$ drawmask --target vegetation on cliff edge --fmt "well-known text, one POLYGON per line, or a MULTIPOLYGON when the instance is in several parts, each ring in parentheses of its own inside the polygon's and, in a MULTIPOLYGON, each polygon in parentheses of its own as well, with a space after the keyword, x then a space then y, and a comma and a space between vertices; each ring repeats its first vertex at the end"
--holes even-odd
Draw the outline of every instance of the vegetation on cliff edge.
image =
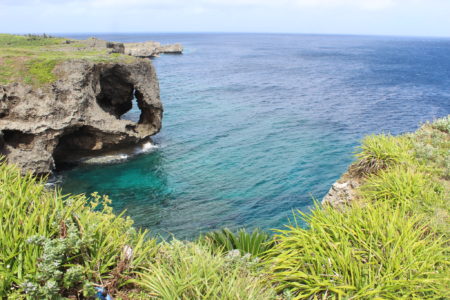
POLYGON ((357 155, 357 161, 349 168, 351 176, 358 176, 363 183, 357 192, 358 199, 341 210, 317 206, 310 214, 295 213, 291 224, 271 237, 261 231, 247 232, 243 230, 236 233, 226 230, 207 234, 194 242, 181 241, 159 242, 149 236, 148 232, 134 229, 130 218, 113 214, 108 199, 95 194, 90 197, 82 195, 63 196, 57 191, 45 190, 43 182, 29 175, 21 176, 17 168, 4 163, 0 164, 0 297, 11 299, 55 299, 72 298, 85 299, 93 296, 95 285, 105 287, 118 299, 446 299, 450 297, 449 245, 450 116, 421 127, 417 132, 396 137, 387 135, 371 136, 365 139, 357 155), (298 218, 302 218, 308 225, 306 229, 299 226, 298 218))
POLYGON ((129 62, 135 59, 129 56, 115 53, 110 53, 105 49, 100 49, 87 47, 81 41, 77 41, 43 35, 42 36, 30 35, 20 35, 0 34, 0 84, 6 84, 14 82, 20 82, 36 86, 41 86, 53 82, 57 80, 57 76, 53 71, 56 65, 64 61, 74 59, 83 59, 98 62, 129 62))

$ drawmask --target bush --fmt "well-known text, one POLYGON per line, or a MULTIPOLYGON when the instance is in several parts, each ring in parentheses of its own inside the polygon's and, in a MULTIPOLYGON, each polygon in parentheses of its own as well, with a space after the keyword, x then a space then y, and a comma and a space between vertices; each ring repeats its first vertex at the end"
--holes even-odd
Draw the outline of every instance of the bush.
POLYGON ((446 241, 431 234, 424 218, 419 215, 410 216, 408 210, 400 207, 393 210, 390 203, 383 202, 362 207, 354 207, 344 214, 329 207, 314 210, 310 216, 299 212, 302 219, 309 224, 309 228, 305 229, 294 225, 285 230, 280 230, 276 236, 277 243, 273 249, 268 252, 266 265, 278 292, 286 291, 295 296, 295 299, 312 299, 316 297, 323 299, 400 299, 430 299, 445 298, 449 278, 446 241))
POLYGON ((255 257, 259 257, 265 252, 273 246, 273 240, 269 234, 258 229, 248 233, 245 229, 241 229, 234 233, 226 228, 221 230, 210 232, 199 238, 199 242, 203 243, 214 251, 218 252, 222 251, 227 252, 234 250, 238 250, 244 254, 248 253, 255 257))
POLYGON ((415 156, 421 164, 423 166, 428 169, 427 171, 436 175, 444 180, 450 180, 450 131, 447 129, 450 123, 450 115, 445 118, 439 119, 432 123, 428 123, 424 125, 416 132, 412 134, 408 134, 407 137, 411 140, 415 156))
POLYGON ((216 255, 199 245, 192 243, 184 244, 178 241, 157 245, 155 239, 148 239, 145 232, 136 231, 132 226, 132 221, 120 215, 113 215, 108 199, 94 194, 89 198, 82 195, 64 197, 57 191, 46 190, 43 182, 30 175, 21 176, 20 171, 13 166, 1 163, 0 171, 0 298, 62 299, 60 297, 85 297, 94 295, 94 284, 99 284, 107 288, 111 295, 121 288, 120 295, 127 295, 128 285, 136 283, 145 290, 132 288, 135 293, 146 299, 156 296, 171 300, 177 295, 182 299, 269 299, 272 295, 271 289, 262 284, 262 279, 256 273, 256 262, 248 256, 232 255, 225 256, 216 255))
POLYGON ((378 171, 386 169, 389 167, 404 163, 410 161, 412 158, 410 141, 404 137, 395 137, 388 135, 380 134, 382 135, 372 135, 364 138, 360 147, 360 151, 356 154, 357 160, 350 168, 350 173, 358 177, 364 177, 370 174, 376 174, 378 171))
POLYGON ((448 115, 448 116, 434 121, 431 126, 435 129, 442 131, 446 133, 450 133, 450 115, 448 115))
POLYGON ((212 253, 200 245, 192 243, 184 243, 176 240, 169 243, 162 243, 153 262, 144 272, 140 273, 139 279, 131 281, 148 291, 148 295, 162 299, 200 299, 217 300, 227 299, 231 300, 240 299, 274 299, 274 294, 269 285, 264 284, 263 279, 251 272, 252 262, 248 257, 234 256, 223 257, 212 253))
POLYGON ((444 196, 445 194, 443 186, 434 180, 432 176, 412 168, 402 167, 397 167, 382 171, 376 175, 369 176, 361 188, 361 194, 367 201, 386 201, 394 207, 400 205, 405 206, 418 213, 433 211, 437 207, 441 207, 445 206, 444 196))
POLYGON ((140 232, 133 229, 131 220, 113 214, 108 204, 109 200, 95 195, 89 199, 82 195, 65 197, 57 191, 46 190, 43 182, 29 175, 22 176, 16 167, 0 163, 0 297, 22 298, 26 295, 39 299, 58 299, 62 296, 89 294, 93 292, 93 283, 101 283, 113 290, 125 282, 134 271, 139 270, 150 257, 155 248, 155 240, 146 240, 146 232, 140 232))

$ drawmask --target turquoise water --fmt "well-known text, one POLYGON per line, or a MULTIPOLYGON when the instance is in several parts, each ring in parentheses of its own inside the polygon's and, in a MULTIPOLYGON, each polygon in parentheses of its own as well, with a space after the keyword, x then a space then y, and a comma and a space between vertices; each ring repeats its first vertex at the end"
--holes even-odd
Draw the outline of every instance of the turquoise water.
MULTIPOLYGON (((278 228, 285 224, 293 209, 309 210, 313 197, 321 199, 335 180, 344 172, 351 161, 354 148, 363 136, 370 133, 389 132, 395 134, 415 130, 420 122, 450 114, 450 40, 435 39, 332 36, 241 34, 118 34, 96 36, 106 39, 120 41, 158 40, 162 42, 182 42, 186 52, 181 56, 166 55, 154 60, 160 82, 161 96, 165 110, 162 131, 153 139, 156 146, 151 152, 136 157, 124 163, 102 166, 81 167, 62 173, 64 192, 89 193, 95 191, 110 195, 117 212, 125 209, 138 225, 165 236, 170 233, 179 238, 192 238, 202 232, 227 226, 232 228, 247 227, 278 228)), ((131 119, 137 111, 129 111, 131 119)))

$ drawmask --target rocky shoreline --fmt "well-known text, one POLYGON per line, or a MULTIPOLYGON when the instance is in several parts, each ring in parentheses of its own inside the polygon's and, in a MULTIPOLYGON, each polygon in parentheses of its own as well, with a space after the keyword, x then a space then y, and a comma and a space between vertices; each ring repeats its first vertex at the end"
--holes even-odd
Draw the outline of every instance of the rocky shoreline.
MULTIPOLYGON (((63 44, 68 45, 76 43, 83 46, 70 48, 70 51, 87 52, 98 48, 111 54, 136 56, 131 61, 99 61, 83 59, 69 59, 58 63, 51 72, 58 78, 54 82, 40 86, 35 86, 21 82, 16 82, 0 85, 0 152, 9 162, 17 165, 23 170, 39 175, 52 173, 60 165, 77 161, 84 161, 83 156, 94 162, 100 160, 93 158, 108 153, 119 153, 121 149, 127 149, 149 141, 151 136, 160 131, 163 112, 163 107, 160 99, 159 84, 155 70, 150 60, 141 57, 153 57, 162 53, 182 53, 182 45, 162 45, 156 42, 122 44, 91 38, 85 41, 67 40, 63 44), (120 118, 131 109, 134 97, 141 112, 138 123, 120 118)), ((60 51, 68 51, 66 47, 60 51)))

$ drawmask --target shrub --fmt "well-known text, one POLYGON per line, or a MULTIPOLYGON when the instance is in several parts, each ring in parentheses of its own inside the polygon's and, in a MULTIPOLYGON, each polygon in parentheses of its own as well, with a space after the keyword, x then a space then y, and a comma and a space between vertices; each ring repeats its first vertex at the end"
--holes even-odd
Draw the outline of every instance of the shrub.
POLYGON ((298 299, 312 299, 316 297, 323 299, 399 299, 426 299, 445 298, 449 275, 448 269, 446 241, 430 234, 424 218, 418 215, 410 216, 409 212, 401 207, 393 209, 387 201, 362 207, 354 207, 344 214, 329 207, 314 210, 311 215, 299 214, 309 225, 308 230, 294 225, 285 230, 280 230, 276 236, 277 242, 274 248, 268 251, 266 266, 279 292, 286 291, 298 299))
POLYGON ((192 243, 185 243, 175 240, 170 243, 162 243, 153 262, 144 272, 140 273, 139 279, 131 281, 148 291, 148 295, 157 298, 170 300, 175 299, 200 299, 217 300, 227 299, 231 300, 240 299, 273 299, 274 295, 271 287, 263 283, 263 278, 251 272, 248 260, 239 256, 223 257, 212 253, 200 245, 192 243))
POLYGON ((396 167, 386 170, 384 170, 375 175, 370 176, 361 187, 361 194, 366 200, 373 201, 386 201, 394 207, 400 205, 406 206, 416 212, 428 212, 436 207, 440 207, 444 206, 444 189, 442 185, 434 180, 432 176, 412 168, 402 167, 396 167))
POLYGON ((57 191, 46 190, 43 182, 29 175, 22 176, 16 167, 1 163, 0 170, 0 297, 18 298, 28 296, 40 299, 55 299, 61 296, 88 294, 93 292, 92 283, 104 284, 113 290, 125 282, 137 270, 147 262, 155 248, 155 240, 146 240, 146 233, 134 230, 130 219, 114 215, 108 204, 110 200, 94 195, 89 199, 82 195, 64 197, 57 191))
POLYGON ((273 246, 273 241, 270 235, 267 233, 258 229, 248 233, 245 229, 241 229, 234 233, 225 227, 224 229, 207 233, 199 239, 201 243, 204 243, 215 251, 221 251, 228 252, 236 249, 245 254, 248 253, 255 257, 259 257, 265 252, 273 246))
POLYGON ((448 133, 450 133, 450 115, 448 115, 448 116, 434 121, 431 126, 435 129, 448 133))
POLYGON ((360 151, 356 154, 357 160, 350 168, 350 173, 358 177, 364 177, 370 174, 375 174, 379 171, 387 168, 393 166, 410 161, 413 157, 410 153, 411 149, 411 145, 408 139, 404 137, 395 137, 388 135, 380 134, 382 135, 371 135, 364 138, 360 147, 360 151))
POLYGON ((407 137, 411 140, 415 156, 421 164, 424 167, 428 169, 427 171, 436 175, 444 180, 450 180, 450 131, 446 129, 449 125, 450 115, 445 118, 439 119, 432 123, 428 123, 424 125, 416 132, 412 134, 408 134, 407 137))

